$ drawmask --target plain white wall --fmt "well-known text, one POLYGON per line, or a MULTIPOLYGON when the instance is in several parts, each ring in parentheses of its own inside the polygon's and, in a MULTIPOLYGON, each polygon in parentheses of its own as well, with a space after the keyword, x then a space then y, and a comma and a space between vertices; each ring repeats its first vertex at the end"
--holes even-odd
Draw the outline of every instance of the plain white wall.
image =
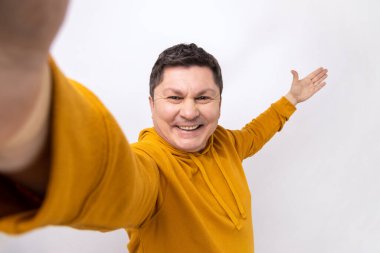
MULTIPOLYGON (((380 15, 380 2, 373 0, 256 0, 194 0, 190 1, 118 0, 73 0, 65 23, 52 49, 55 59, 67 75, 82 82, 98 95, 118 120, 131 142, 136 141, 139 130, 151 126, 148 98, 148 81, 150 70, 159 53, 167 47, 183 42, 195 42, 217 57, 223 69, 225 86, 220 124, 231 129, 240 128, 288 90, 291 80, 290 69, 298 69, 301 76, 322 65, 329 69, 328 86, 308 102, 299 105, 297 111, 283 130, 255 156, 244 163, 253 196, 253 211, 256 253, 284 253, 356 252, 380 253, 380 134, 379 103, 380 87, 380 15)), ((67 228, 45 228, 17 238, 0 235, 0 253, 27 253, 81 253, 126 252, 127 235, 123 230, 107 233, 78 231, 67 228)))

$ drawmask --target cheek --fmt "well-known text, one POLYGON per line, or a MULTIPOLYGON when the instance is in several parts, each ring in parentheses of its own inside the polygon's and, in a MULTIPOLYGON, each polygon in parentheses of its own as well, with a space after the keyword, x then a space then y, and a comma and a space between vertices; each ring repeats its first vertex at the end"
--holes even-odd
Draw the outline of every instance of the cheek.
POLYGON ((214 104, 210 104, 210 105, 205 106, 202 113, 203 115, 209 122, 210 123, 214 122, 215 123, 217 122, 220 116, 220 109, 218 105, 214 104))
POLYGON ((161 103, 163 104, 157 104, 155 108, 154 113, 157 119, 168 122, 173 120, 177 114, 178 110, 177 106, 171 104, 167 104, 161 103))

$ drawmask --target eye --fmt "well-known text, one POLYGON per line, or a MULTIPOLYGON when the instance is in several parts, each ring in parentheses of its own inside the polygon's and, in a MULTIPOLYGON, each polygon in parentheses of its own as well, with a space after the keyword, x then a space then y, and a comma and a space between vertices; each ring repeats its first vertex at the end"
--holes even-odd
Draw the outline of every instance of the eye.
POLYGON ((195 100, 200 103, 208 103, 211 99, 211 97, 207 96, 198 96, 200 97, 196 97, 195 100))
POLYGON ((183 98, 179 96, 171 96, 167 97, 167 99, 168 101, 173 103, 177 103, 181 102, 181 101, 183 98))
POLYGON ((178 96, 169 96, 168 99, 175 100, 179 100, 182 98, 178 96))

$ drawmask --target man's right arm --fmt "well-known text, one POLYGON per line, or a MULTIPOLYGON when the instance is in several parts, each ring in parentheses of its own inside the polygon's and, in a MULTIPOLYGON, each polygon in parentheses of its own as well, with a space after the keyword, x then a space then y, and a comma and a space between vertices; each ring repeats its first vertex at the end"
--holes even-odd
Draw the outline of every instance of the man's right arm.
POLYGON ((0 138, 0 174, 5 176, 41 194, 45 191, 48 175, 48 166, 40 166, 47 163, 46 147, 49 125, 49 119, 51 92, 51 81, 48 64, 49 48, 62 22, 67 6, 67 0, 22 0, 18 1, 8 0, 0 0, 0 138))

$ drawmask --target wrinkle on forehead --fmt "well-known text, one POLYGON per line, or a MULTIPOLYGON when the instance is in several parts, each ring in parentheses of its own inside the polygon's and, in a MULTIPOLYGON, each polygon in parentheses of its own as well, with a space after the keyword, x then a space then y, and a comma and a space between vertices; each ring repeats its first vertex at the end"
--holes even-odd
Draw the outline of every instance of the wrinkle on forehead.
POLYGON ((155 94, 157 90, 160 95, 165 95, 168 93, 173 93, 177 95, 188 95, 190 94, 196 96, 203 95, 207 93, 213 97, 219 96, 220 92, 219 88, 215 82, 212 71, 209 67, 192 66, 188 67, 182 66, 177 66, 175 67, 169 67, 164 70, 162 82, 155 88, 155 94))
MULTIPOLYGON (((186 95, 186 90, 174 88, 165 88, 160 92, 164 95, 169 94, 182 95, 186 95)), ((219 95, 217 89, 206 88, 201 90, 200 90, 195 93, 196 96, 204 95, 208 95, 212 97, 219 95)))

